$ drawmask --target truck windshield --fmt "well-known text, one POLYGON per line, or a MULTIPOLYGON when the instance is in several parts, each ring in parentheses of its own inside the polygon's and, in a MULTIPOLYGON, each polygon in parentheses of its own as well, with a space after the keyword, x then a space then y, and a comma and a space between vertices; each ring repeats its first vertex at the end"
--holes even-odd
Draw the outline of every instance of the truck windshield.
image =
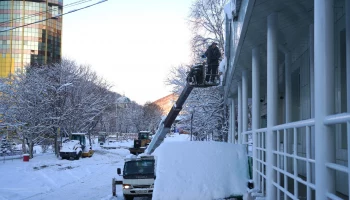
POLYGON ((125 163, 124 168, 124 175, 128 175, 145 174, 154 174, 154 160, 139 160, 137 161, 129 161, 125 163))
POLYGON ((81 144, 85 145, 85 136, 81 135, 72 135, 71 138, 72 140, 76 140, 80 141, 81 144))

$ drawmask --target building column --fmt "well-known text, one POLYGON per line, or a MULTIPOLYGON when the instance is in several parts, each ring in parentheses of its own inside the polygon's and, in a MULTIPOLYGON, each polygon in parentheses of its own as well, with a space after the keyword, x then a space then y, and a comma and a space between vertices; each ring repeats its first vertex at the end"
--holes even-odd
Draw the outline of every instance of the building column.
POLYGON ((238 95, 237 99, 238 107, 238 114, 237 116, 238 120, 237 118, 238 124, 238 130, 237 137, 238 135, 237 142, 239 144, 243 143, 242 142, 241 138, 242 136, 241 137, 242 129, 242 83, 238 83, 238 95))
MULTIPOLYGON (((350 4, 349 0, 348 0, 344 3, 346 4, 345 8, 346 16, 346 28, 345 26, 346 32, 346 69, 347 89, 347 112, 350 113, 350 4)), ((347 126, 347 135, 348 163, 350 160, 350 146, 349 148, 350 142, 350 124, 348 121, 347 126)), ((348 190, 350 193, 350 178, 348 178, 348 190)), ((350 175, 350 167, 348 167, 348 175, 350 175)))
POLYGON ((229 114, 228 112, 229 116, 229 120, 228 123, 229 121, 228 125, 229 123, 228 130, 228 136, 227 143, 232 143, 232 114, 231 116, 232 110, 232 105, 231 101, 229 101, 228 110, 229 114))
MULTIPOLYGON (((314 76, 315 72, 314 67, 314 26, 312 23, 309 27, 309 44, 310 68, 310 118, 314 118, 315 116, 315 111, 314 96, 315 92, 314 83, 314 76)), ((311 130, 310 135, 311 144, 310 148, 311 157, 315 158, 315 129, 316 128, 312 127, 309 129, 311 130)), ((312 172, 311 175, 311 179, 314 183, 315 180, 315 177, 312 172)), ((315 171, 315 169, 314 165, 310 165, 311 171, 315 171)))
POLYGON ((233 143, 234 131, 234 129, 233 124, 234 124, 232 112, 233 108, 232 103, 233 105, 233 100, 231 99, 230 98, 228 104, 229 112, 228 110, 229 114, 229 125, 228 129, 229 127, 228 134, 228 141, 226 142, 230 143, 233 143))
MULTIPOLYGON (((246 132, 248 129, 248 82, 247 71, 245 68, 242 73, 242 132, 246 132)), ((241 142, 246 142, 247 138, 246 140, 247 136, 245 135, 241 135, 242 137, 241 142)))
MULTIPOLYGON (((292 122, 292 90, 291 71, 291 65, 292 61, 291 60, 291 56, 290 52, 285 52, 285 81, 285 123, 289 123, 292 122)), ((286 153, 293 154, 293 143, 292 145, 293 137, 293 131, 291 130, 286 130, 286 133, 284 133, 284 148, 286 153)), ((292 172, 293 167, 293 163, 291 162, 285 162, 287 171, 292 172)), ((287 185, 288 184, 286 175, 284 178, 285 183, 283 184, 287 185)), ((283 160, 287 161, 287 157, 285 155, 283 160)))
POLYGON ((231 106, 230 105, 231 109, 230 113, 231 119, 231 126, 230 124, 231 130, 231 143, 234 143, 235 131, 235 121, 236 121, 235 117, 236 119, 235 114, 235 103, 233 98, 230 104, 231 106))
POLYGON ((272 182, 276 182, 276 177, 273 172, 273 167, 276 163, 273 152, 276 148, 276 142, 274 142, 274 134, 271 128, 277 124, 278 93, 278 53, 277 49, 278 45, 277 39, 278 29, 278 13, 273 13, 268 16, 267 37, 267 125, 266 146, 267 150, 266 161, 266 177, 267 175, 266 184, 266 194, 267 199, 276 199, 276 189, 272 182))
POLYGON ((285 53, 285 120, 286 118, 285 123, 287 123, 291 122, 292 114, 291 110, 292 106, 292 99, 291 101, 292 92, 291 73, 291 56, 289 52, 287 53, 285 53))
POLYGON ((326 167, 326 163, 333 162, 335 161, 335 135, 331 126, 324 125, 324 120, 326 116, 334 113, 334 34, 334 19, 333 0, 314 0, 314 46, 315 84, 314 82, 315 90, 315 133, 317 133, 317 137, 315 137, 315 177, 317 177, 315 181, 316 199, 320 200, 324 200, 328 199, 326 195, 327 192, 335 193, 335 171, 326 167))
POLYGON ((259 52, 259 48, 257 47, 252 50, 252 119, 253 141, 253 175, 254 185, 258 187, 258 172, 257 174, 258 169, 257 158, 258 154, 256 148, 258 144, 257 143, 257 134, 255 130, 259 129, 260 125, 260 65, 259 52))

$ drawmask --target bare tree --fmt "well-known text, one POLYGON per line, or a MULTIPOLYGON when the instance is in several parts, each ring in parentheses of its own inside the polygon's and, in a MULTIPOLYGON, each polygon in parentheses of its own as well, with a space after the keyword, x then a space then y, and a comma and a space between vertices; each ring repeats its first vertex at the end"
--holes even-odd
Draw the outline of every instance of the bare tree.
POLYGON ((143 107, 143 111, 144 127, 145 130, 148 130, 154 133, 157 129, 162 115, 162 110, 159 106, 155 104, 147 101, 143 107))
POLYGON ((127 105, 127 106, 123 111, 122 113, 123 115, 122 119, 124 127, 125 130, 122 132, 129 133, 134 133, 139 131, 143 129, 142 124, 144 123, 143 121, 142 114, 143 116, 142 106, 136 103, 137 102, 132 102, 127 105))
POLYGON ((21 137, 29 146, 30 155, 33 156, 33 146, 40 143, 48 138, 53 138, 56 145, 59 133, 68 135, 73 132, 86 132, 90 135, 92 131, 104 115, 114 103, 113 96, 109 90, 110 86, 102 79, 100 78, 86 66, 79 66, 72 61, 64 60, 62 62, 45 66, 36 66, 28 67, 26 72, 19 73, 14 77, 2 80, 2 94, 1 103, 6 107, 6 111, 1 114, 2 123, 6 123, 10 126, 20 130, 21 137))
POLYGON ((223 10, 225 5, 229 0, 196 0, 192 5, 190 9, 189 19, 188 21, 192 31, 193 37, 191 41, 191 45, 193 56, 194 61, 197 61, 199 57, 212 42, 217 42, 219 49, 224 50, 224 31, 223 27, 225 18, 223 10))
POLYGON ((127 133, 133 133, 141 131, 154 131, 161 120, 161 116, 162 112, 160 107, 150 102, 145 103, 143 106, 138 104, 134 102, 130 102, 122 108, 118 109, 117 116, 117 127, 119 131, 127 133))

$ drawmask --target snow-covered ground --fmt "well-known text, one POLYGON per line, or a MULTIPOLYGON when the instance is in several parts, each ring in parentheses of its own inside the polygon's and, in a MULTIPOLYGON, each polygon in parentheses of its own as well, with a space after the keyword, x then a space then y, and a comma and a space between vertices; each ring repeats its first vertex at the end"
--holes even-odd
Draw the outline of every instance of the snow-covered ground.
MULTIPOLYGON (((24 162, 20 159, 0 160, 0 200, 71 200, 85 199, 86 200, 123 200, 121 185, 117 185, 117 197, 112 197, 112 178, 117 176, 116 172, 118 167, 122 168, 124 163, 124 158, 130 155, 128 150, 124 148, 106 150, 96 146, 94 155, 90 158, 85 158, 78 160, 63 160, 56 158, 53 153, 36 154, 35 157, 28 162, 24 162)), ((192 147, 188 135, 174 135, 164 139, 166 143, 184 141, 187 150, 193 148, 194 149, 199 148, 195 141, 192 147)), ((206 162, 206 165, 212 164, 212 167, 207 167, 197 168, 199 174, 203 174, 202 179, 201 176, 192 177, 198 182, 207 182, 208 174, 213 171, 204 171, 210 169, 211 170, 221 163, 215 162, 206 162)), ((227 144, 223 143, 214 143, 216 155, 223 155, 220 148, 227 150, 227 144)), ((165 181, 173 175, 169 175, 156 171, 158 172, 156 181, 165 181)), ((180 167, 184 174, 193 172, 180 163, 175 167, 180 167)), ((130 141, 119 145, 123 147, 131 146, 134 142, 130 141)), ((226 188, 222 195, 230 194, 230 190, 226 188)), ((178 186, 174 189, 180 190, 186 187, 185 183, 182 187, 178 186)), ((135 198, 135 200, 145 200, 149 198, 135 198)), ((176 153, 183 154, 186 150, 184 149, 176 153)), ((204 187, 212 187, 212 185, 204 184, 204 187)), ((185 196, 177 199, 190 199, 185 196)), ((175 162, 182 162, 179 158, 175 162)), ((215 197, 221 195, 216 192, 215 197)), ((226 167, 221 166, 220 171, 226 167)), ((158 148, 161 150, 163 144, 158 148)), ((198 158, 204 159, 202 155, 198 158)), ((165 165, 161 164, 160 166, 167 167, 165 165)), ((166 155, 165 150, 164 150, 163 155, 166 155)), ((184 177, 185 181, 190 181, 184 177)), ((158 168, 163 171, 162 167, 158 168)), ((221 172, 215 171, 216 174, 221 172)), ((179 181, 181 177, 176 180, 179 181)), ((213 188, 206 188, 210 190, 213 188)))
MULTIPOLYGON (((123 200, 121 186, 117 188, 118 197, 112 197, 112 179, 116 174, 117 168, 123 166, 125 156, 129 155, 129 150, 125 149, 119 149, 107 150, 96 148, 95 154, 90 158, 85 158, 78 160, 63 160, 56 158, 53 153, 37 154, 29 162, 25 162, 21 159, 10 159, 8 160, 0 159, 0 200, 18 200, 22 199, 31 200, 57 200, 62 199, 66 200, 75 199, 86 199, 90 200, 101 199, 110 200, 108 199, 119 200, 123 200)), ((123 146, 131 145, 132 141, 122 145, 123 146)))

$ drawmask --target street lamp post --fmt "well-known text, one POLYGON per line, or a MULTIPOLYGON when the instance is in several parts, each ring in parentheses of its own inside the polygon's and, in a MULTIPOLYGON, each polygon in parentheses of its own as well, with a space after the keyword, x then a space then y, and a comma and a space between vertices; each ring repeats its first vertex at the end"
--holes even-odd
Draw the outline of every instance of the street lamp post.
POLYGON ((195 111, 194 108, 190 108, 191 118, 191 122, 190 135, 191 133, 190 138, 191 136, 190 141, 192 141, 193 127, 193 116, 195 111))

